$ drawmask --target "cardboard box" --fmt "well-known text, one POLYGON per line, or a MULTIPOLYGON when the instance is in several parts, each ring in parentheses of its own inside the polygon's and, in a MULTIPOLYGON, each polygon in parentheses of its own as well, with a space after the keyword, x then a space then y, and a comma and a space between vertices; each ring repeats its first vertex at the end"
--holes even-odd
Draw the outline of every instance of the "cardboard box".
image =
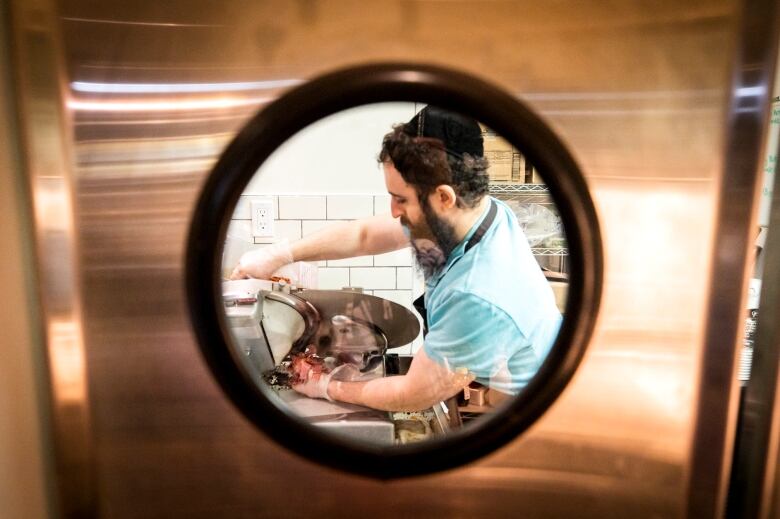
POLYGON ((511 151, 485 151, 485 157, 489 163, 488 174, 491 181, 498 182, 510 182, 512 179, 512 152, 511 151))

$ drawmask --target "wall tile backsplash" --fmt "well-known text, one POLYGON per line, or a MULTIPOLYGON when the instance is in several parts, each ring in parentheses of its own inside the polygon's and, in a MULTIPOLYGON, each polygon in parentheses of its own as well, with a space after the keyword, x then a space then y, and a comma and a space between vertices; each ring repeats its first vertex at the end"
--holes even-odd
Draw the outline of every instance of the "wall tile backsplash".
POLYGON ((326 206, 328 197, 322 196, 278 196, 279 215, 278 218, 285 220, 327 220, 327 215, 326 206))
POLYGON ((319 284, 318 288, 329 290, 339 290, 350 285, 350 268, 336 268, 320 267, 318 270, 318 280, 319 284))
POLYGON ((411 247, 375 256, 375 266, 412 266, 412 251, 411 247))
POLYGON ((396 269, 391 267, 373 267, 371 268, 357 267, 350 269, 350 281, 351 285, 374 290, 379 289, 396 289, 396 269))
POLYGON ((350 220, 367 217, 374 215, 374 195, 327 195, 327 219, 346 219, 350 220))
MULTIPOLYGON (((390 195, 343 194, 339 195, 286 195, 244 195, 240 197, 228 230, 228 237, 223 258, 223 273, 230 271, 244 252, 286 239, 293 241, 339 221, 351 220, 390 212, 390 195), (254 200, 272 198, 274 202, 274 238, 252 238, 250 202, 254 200)), ((344 287, 362 288, 366 293, 387 299, 411 309, 414 298, 423 293, 424 287, 422 277, 414 271, 411 247, 402 250, 380 255, 318 262, 318 288, 338 290, 344 287)), ((415 352, 422 343, 421 335, 410 345, 392 351, 407 354, 415 352)))
POLYGON ((361 257, 348 258, 337 260, 327 260, 327 267, 370 267, 374 265, 374 256, 359 256, 361 257))
POLYGON ((413 273, 411 267, 401 267, 396 269, 396 289, 406 289, 411 290, 413 287, 413 273))
POLYGON ((374 214, 384 214, 390 212, 390 195, 374 195, 374 214))

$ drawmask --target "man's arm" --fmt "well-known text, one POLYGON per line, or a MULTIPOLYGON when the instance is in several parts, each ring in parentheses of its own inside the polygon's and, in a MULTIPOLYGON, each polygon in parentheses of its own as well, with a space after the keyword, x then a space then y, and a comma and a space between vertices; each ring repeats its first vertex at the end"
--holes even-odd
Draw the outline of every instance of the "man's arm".
POLYGON ((403 230, 400 220, 393 218, 390 214, 386 214, 353 221, 334 223, 310 235, 290 244, 283 241, 264 248, 250 251, 244 254, 232 274, 230 279, 240 279, 250 277, 260 279, 269 279, 275 271, 294 261, 311 261, 346 258, 360 256, 380 254, 400 249, 409 245, 409 240, 403 230))
POLYGON ((358 220, 334 223, 306 237, 291 244, 292 254, 294 261, 310 261, 347 258, 351 257, 380 254, 400 249, 409 245, 409 239, 405 234, 399 220, 388 214, 358 220))
POLYGON ((426 409, 452 396, 472 381, 474 377, 465 369, 457 368, 451 369, 434 362, 421 348, 414 357, 407 375, 386 377, 360 382, 351 382, 331 380, 327 387, 327 394, 331 399, 387 411, 418 411, 426 409))

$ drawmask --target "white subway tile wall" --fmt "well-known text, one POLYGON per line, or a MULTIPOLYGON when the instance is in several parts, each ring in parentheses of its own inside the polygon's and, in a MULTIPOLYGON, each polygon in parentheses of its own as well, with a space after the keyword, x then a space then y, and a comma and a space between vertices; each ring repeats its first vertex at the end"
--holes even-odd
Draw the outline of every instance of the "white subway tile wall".
POLYGON ((374 268, 354 267, 350 269, 350 282, 352 287, 359 287, 376 290, 379 289, 395 289, 396 285, 396 269, 391 267, 374 268))
POLYGON ((327 195, 327 219, 358 219, 374 215, 374 196, 370 195, 327 195))
POLYGON ((424 294, 425 288, 424 278, 420 272, 415 270, 413 272, 412 295, 412 301, 416 300, 416 299, 424 294))
POLYGON ((407 248, 396 251, 375 256, 375 266, 399 266, 406 267, 412 265, 412 247, 407 247, 407 248))
MULTIPOLYGON (((317 231, 338 221, 346 221, 390 212, 390 197, 386 195, 359 195, 293 195, 241 196, 229 227, 223 260, 223 273, 233 270, 243 252, 285 239, 293 241, 317 231), (250 202, 254 200, 272 198, 274 202, 275 220, 274 224, 275 236, 271 238, 253 238, 251 232, 250 202)), ((413 300, 424 292, 422 276, 413 268, 412 248, 407 249, 379 255, 318 262, 318 283, 320 289, 337 290, 348 286, 362 288, 365 293, 388 299, 411 309, 413 300)), ((422 343, 421 334, 413 343, 393 351, 404 354, 415 353, 422 343)))
MULTIPOLYGON (((411 291, 413 286, 413 275, 411 267, 400 267, 396 269, 396 289, 407 289, 411 291)), ((411 298, 411 293, 410 291, 409 297, 411 298)))
POLYGON ((290 220, 294 219, 301 220, 316 220, 327 219, 326 206, 326 201, 327 197, 323 196, 279 196, 279 219, 284 220, 290 220))
POLYGON ((349 258, 337 260, 327 260, 327 267, 370 267, 374 265, 374 256, 361 256, 359 257, 349 258))
POLYGON ((391 212, 390 205, 390 195, 375 195, 374 198, 374 214, 377 215, 383 214, 387 214, 391 212))
POLYGON ((337 268, 319 267, 318 274, 319 288, 329 290, 339 290, 350 285, 350 268, 337 268))

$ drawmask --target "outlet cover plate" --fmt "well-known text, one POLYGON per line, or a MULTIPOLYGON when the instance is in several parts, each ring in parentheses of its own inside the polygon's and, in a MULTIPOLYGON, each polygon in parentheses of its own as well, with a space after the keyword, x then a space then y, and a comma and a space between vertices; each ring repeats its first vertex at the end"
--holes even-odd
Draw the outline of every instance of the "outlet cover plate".
POLYGON ((264 238, 274 237, 274 222, 273 199, 252 200, 250 203, 252 223, 252 231, 253 237, 264 238))

